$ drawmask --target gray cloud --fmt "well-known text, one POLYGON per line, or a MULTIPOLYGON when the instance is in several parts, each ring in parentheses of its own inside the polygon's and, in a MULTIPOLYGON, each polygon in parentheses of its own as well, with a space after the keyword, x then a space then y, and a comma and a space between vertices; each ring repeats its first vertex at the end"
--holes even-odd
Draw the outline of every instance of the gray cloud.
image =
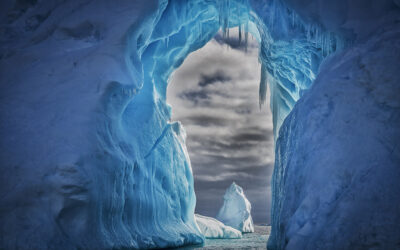
POLYGON ((197 103, 201 100, 204 99, 210 99, 210 97, 208 91, 204 90, 199 90, 201 91, 188 91, 182 92, 179 96, 180 98, 192 101, 192 102, 197 103))
POLYGON ((221 70, 218 70, 212 74, 209 75, 205 74, 201 74, 201 79, 198 84, 199 86, 204 87, 208 85, 213 84, 217 82, 226 82, 232 80, 232 78, 228 76, 227 76, 225 72, 221 70))
POLYGON ((181 121, 184 123, 189 123, 207 127, 212 126, 226 126, 229 122, 229 120, 222 117, 218 117, 209 115, 194 115, 196 114, 188 116, 182 118, 181 121))
POLYGON ((262 130, 258 132, 260 133, 250 132, 248 132, 235 134, 232 138, 235 141, 264 141, 272 139, 272 131, 264 130, 262 130))
POLYGON ((234 181, 243 187, 246 195, 252 204, 252 213, 255 223, 269 223, 270 178, 272 174, 274 157, 271 113, 268 108, 258 109, 258 86, 260 71, 257 57, 258 53, 256 41, 250 40, 246 54, 240 46, 232 50, 220 45, 228 42, 230 47, 234 47, 234 41, 223 41, 218 36, 202 49, 191 54, 174 74, 168 87, 167 100, 172 106, 172 119, 181 121, 187 132, 187 146, 193 169, 197 199, 196 212, 210 216, 215 216, 222 204, 225 191, 230 185, 234 181))

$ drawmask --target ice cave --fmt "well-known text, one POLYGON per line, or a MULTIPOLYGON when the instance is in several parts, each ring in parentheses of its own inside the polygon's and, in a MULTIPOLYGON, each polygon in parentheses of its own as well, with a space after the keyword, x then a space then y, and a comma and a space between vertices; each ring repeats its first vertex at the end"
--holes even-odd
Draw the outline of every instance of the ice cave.
POLYGON ((249 33, 258 39, 260 49, 261 79, 258 92, 260 107, 266 102, 267 87, 271 92, 270 105, 273 116, 275 147, 275 162, 272 183, 271 234, 268 241, 268 249, 400 249, 400 27, 400 0, 188 0, 82 1, 5 0, 0 3, 0 228, 0 249, 133 249, 170 248, 204 243, 204 238, 195 219, 194 210, 196 203, 191 166, 185 143, 185 130, 179 122, 170 122, 171 108, 166 102, 166 91, 169 77, 183 62, 190 53, 204 46, 220 30, 228 38, 229 28, 239 27, 239 40, 246 45, 249 33))

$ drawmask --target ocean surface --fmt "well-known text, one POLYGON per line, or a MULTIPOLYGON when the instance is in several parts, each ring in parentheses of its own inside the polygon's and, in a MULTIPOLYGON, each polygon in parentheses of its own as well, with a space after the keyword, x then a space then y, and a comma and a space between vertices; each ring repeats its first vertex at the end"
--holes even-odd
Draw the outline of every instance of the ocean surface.
POLYGON ((224 250, 233 249, 259 250, 263 249, 267 249, 266 246, 267 242, 270 232, 270 226, 257 226, 256 224, 254 233, 247 233, 242 235, 244 236, 240 239, 206 239, 205 243, 204 245, 188 246, 179 248, 175 248, 178 250, 201 249, 220 249, 224 250))

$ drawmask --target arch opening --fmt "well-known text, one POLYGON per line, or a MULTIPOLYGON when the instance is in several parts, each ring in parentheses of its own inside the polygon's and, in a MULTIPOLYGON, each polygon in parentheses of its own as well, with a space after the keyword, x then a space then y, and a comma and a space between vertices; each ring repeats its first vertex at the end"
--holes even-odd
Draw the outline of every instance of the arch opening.
POLYGON ((187 146, 193 171, 196 197, 196 213, 215 218, 223 203, 223 197, 227 188, 234 182, 243 188, 246 196, 252 205, 251 216, 255 224, 270 224, 270 186, 269 182, 272 174, 274 156, 273 151, 274 143, 273 136, 272 115, 267 105, 259 110, 258 89, 261 65, 258 61, 258 41, 250 35, 247 47, 239 43, 238 28, 229 29, 231 37, 224 39, 221 31, 209 42, 202 48, 190 54, 182 65, 174 72, 167 89, 167 102, 172 108, 172 120, 182 122, 187 134, 186 146, 187 146))
MULTIPOLYGON (((182 231, 178 232, 184 242, 197 243, 202 240, 193 218, 195 199, 193 184, 193 177, 189 159, 185 144, 185 133, 180 124, 170 122, 171 108, 166 101, 166 92, 170 75, 175 69, 179 67, 190 53, 202 47, 214 37, 221 28, 223 36, 229 36, 228 28, 239 27, 239 39, 245 43, 248 38, 248 31, 259 41, 259 59, 261 66, 259 90, 259 105, 265 104, 268 84, 270 91, 270 106, 273 116, 273 132, 275 140, 279 137, 279 128, 297 101, 311 85, 321 62, 324 58, 342 46, 342 40, 330 33, 324 32, 320 27, 306 24, 294 13, 282 5, 280 1, 274 1, 268 6, 245 0, 227 1, 193 1, 164 2, 152 19, 144 21, 129 37, 126 58, 129 69, 139 91, 134 97, 123 104, 119 127, 125 139, 141 148, 137 158, 138 171, 146 175, 151 174, 162 180, 160 188, 157 183, 143 183, 142 190, 158 190, 152 199, 159 200, 159 205, 148 205, 146 200, 139 195, 135 204, 140 211, 145 203, 148 216, 154 220, 164 221, 157 227, 161 232, 152 232, 156 235, 164 235, 168 242, 179 245, 176 240, 176 231, 171 231, 164 225, 183 224, 182 231), (163 195, 167 193, 168 198, 157 197, 158 193, 163 195), (160 213, 159 206, 168 208, 160 213), (158 167, 160 163, 164 166, 162 170, 158 167), (179 191, 172 188, 181 187, 179 191)), ((272 183, 273 196, 279 197, 278 183, 272 183)), ((280 201, 273 198, 272 210, 279 211, 280 201)), ((274 225, 274 212, 272 212, 272 225, 274 225)))

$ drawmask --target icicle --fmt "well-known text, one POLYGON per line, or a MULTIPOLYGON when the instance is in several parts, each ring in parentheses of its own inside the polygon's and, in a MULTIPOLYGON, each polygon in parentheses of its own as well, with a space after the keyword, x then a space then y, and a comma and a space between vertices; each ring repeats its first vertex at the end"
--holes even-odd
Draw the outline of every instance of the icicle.
POLYGON ((320 38, 319 31, 316 27, 314 35, 315 36, 314 40, 316 45, 319 46, 320 42, 320 38))
POLYGON ((261 110, 262 105, 265 104, 266 100, 267 90, 267 74, 268 74, 263 62, 262 61, 261 69, 261 73, 259 89, 259 106, 261 110))
POLYGON ((219 24, 221 28, 223 37, 224 39, 229 38, 229 25, 230 19, 229 21, 230 13, 230 2, 231 1, 227 0, 222 1, 222 0, 218 2, 219 16, 219 24))
POLYGON ((168 49, 169 45, 169 36, 167 36, 166 39, 166 46, 168 49))
POLYGON ((247 52, 248 42, 248 20, 246 20, 245 27, 245 41, 244 46, 245 44, 245 52, 247 52))
POLYGON ((240 23, 238 29, 239 27, 239 46, 241 44, 242 38, 242 26, 240 23))
POLYGON ((227 38, 228 30, 227 24, 228 22, 228 17, 226 16, 224 16, 224 38, 227 38))
POLYGON ((231 1, 227 0, 227 11, 226 9, 227 13, 227 18, 226 16, 227 22, 226 24, 227 28, 227 36, 229 39, 229 24, 230 18, 229 20, 230 14, 230 2, 231 1))
POLYGON ((308 23, 306 26, 306 35, 307 41, 311 41, 311 27, 308 23))
POLYGON ((218 7, 218 12, 219 10, 218 15, 219 13, 218 19, 220 28, 222 25, 222 13, 221 15, 222 12, 220 4, 218 7))
POLYGON ((242 25, 241 21, 240 17, 241 19, 241 14, 240 7, 237 7, 237 13, 239 21, 238 30, 239 45, 241 45, 242 35, 242 25))
POLYGON ((291 12, 292 20, 292 27, 295 27, 295 13, 293 12, 291 12))

